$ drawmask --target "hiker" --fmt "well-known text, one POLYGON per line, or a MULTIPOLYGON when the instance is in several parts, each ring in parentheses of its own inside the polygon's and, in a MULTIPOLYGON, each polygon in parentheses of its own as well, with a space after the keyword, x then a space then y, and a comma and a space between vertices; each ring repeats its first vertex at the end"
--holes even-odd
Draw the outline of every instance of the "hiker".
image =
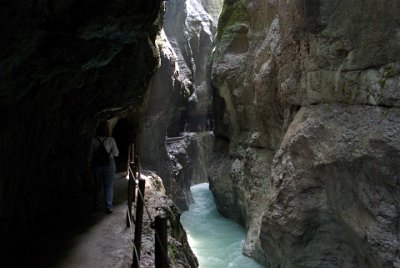
POLYGON ((100 124, 97 130, 96 137, 92 138, 88 156, 88 164, 91 168, 94 176, 94 208, 97 209, 101 208, 101 192, 103 189, 106 213, 113 213, 113 181, 116 169, 114 157, 118 157, 119 153, 116 143, 113 137, 111 137, 111 131, 106 121, 100 124))

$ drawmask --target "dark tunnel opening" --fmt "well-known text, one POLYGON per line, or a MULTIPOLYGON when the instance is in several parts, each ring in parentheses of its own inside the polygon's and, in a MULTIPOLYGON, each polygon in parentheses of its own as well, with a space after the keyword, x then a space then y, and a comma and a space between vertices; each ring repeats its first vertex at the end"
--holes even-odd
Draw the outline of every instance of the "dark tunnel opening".
POLYGON ((116 141, 119 152, 119 156, 115 159, 116 165, 116 173, 122 172, 126 173, 128 168, 129 154, 129 148, 133 140, 130 124, 128 118, 120 118, 117 122, 113 129, 112 135, 116 141))

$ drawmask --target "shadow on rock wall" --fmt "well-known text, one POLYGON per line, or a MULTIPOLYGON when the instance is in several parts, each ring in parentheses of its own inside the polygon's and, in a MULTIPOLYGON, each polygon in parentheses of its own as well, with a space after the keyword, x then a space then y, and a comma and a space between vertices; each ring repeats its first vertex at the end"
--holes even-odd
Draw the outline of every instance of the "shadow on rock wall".
POLYGON ((69 1, 0 1, 1 34, 0 53, 0 109, 2 130, 0 134, 1 147, 0 214, 1 257, 17 245, 19 249, 33 237, 43 233, 47 227, 57 223, 67 215, 70 220, 62 223, 67 226, 69 221, 79 222, 85 204, 81 202, 89 183, 84 175, 87 142, 99 122, 112 117, 125 110, 134 110, 141 104, 151 76, 158 64, 158 52, 154 42, 162 21, 160 1, 69 1))

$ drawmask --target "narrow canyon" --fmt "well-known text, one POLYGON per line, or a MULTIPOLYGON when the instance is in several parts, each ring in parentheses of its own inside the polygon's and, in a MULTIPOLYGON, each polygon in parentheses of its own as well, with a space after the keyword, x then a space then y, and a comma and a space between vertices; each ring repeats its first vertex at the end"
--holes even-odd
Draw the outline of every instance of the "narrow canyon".
MULTIPOLYGON (((120 151, 115 161, 117 176, 127 176, 133 148, 138 152, 142 171, 149 179, 149 198, 154 201, 151 213, 155 214, 162 210, 168 215, 168 254, 171 267, 198 267, 199 263, 190 246, 179 216, 196 202, 190 189, 193 185, 208 183, 218 213, 242 226, 245 237, 241 252, 262 267, 276 268, 321 267, 400 268, 400 0, 166 0, 59 0, 1 0, 0 5, 0 124, 0 267, 32 266, 37 254, 46 255, 36 244, 61 234, 68 240, 68 234, 93 216, 93 178, 87 174, 87 162, 90 143, 100 125, 106 121, 120 151)), ((155 267, 145 259, 143 267, 155 267)), ((131 263, 123 263, 120 267, 130 267, 131 263)), ((63 255, 54 250, 47 254, 63 255)))

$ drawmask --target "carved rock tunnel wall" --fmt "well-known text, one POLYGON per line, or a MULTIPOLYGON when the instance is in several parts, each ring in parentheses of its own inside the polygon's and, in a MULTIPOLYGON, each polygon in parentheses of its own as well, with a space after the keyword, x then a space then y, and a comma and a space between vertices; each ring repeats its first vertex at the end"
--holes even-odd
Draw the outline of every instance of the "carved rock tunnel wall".
MULTIPOLYGON (((87 144, 100 121, 117 116, 122 112, 139 108, 151 77, 158 64, 159 56, 154 41, 161 27, 163 12, 161 1, 108 1, 104 0, 88 1, 36 1, 32 0, 16 1, 0 1, 0 114, 1 129, 0 134, 0 257, 7 262, 7 257, 16 249, 21 252, 30 246, 29 241, 34 241, 48 226, 68 226, 69 221, 79 221, 86 208, 83 201, 88 195, 86 187, 88 182, 84 174, 87 144)), ((121 126, 117 124, 116 131, 117 135, 121 126)))

